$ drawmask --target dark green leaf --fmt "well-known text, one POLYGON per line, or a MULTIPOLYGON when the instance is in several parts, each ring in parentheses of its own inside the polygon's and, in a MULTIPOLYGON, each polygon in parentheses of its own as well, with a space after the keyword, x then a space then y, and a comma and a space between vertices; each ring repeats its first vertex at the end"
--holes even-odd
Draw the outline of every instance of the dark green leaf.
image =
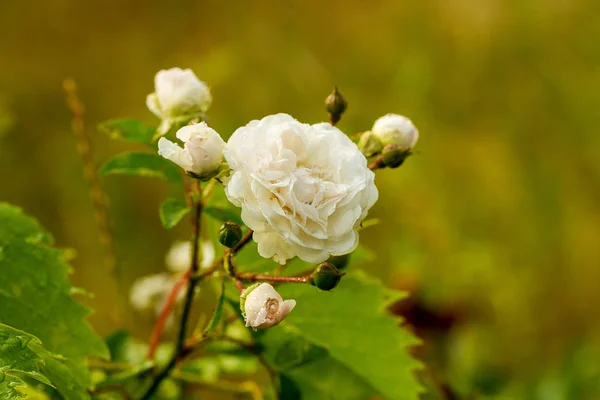
POLYGON ((280 373, 281 384, 280 399, 298 400, 319 399, 342 400, 360 400, 372 398, 377 394, 375 390, 350 368, 332 357, 326 356, 280 373))
POLYGON ((0 247, 2 254, 0 258, 0 270, 2 274, 0 281, 0 322, 24 331, 39 338, 49 353, 44 355, 45 365, 40 367, 41 373, 50 379, 65 399, 89 399, 87 389, 91 383, 86 363, 87 356, 108 357, 108 351, 100 339, 84 319, 89 313, 89 309, 74 300, 71 296, 73 289, 67 277, 71 269, 65 260, 65 252, 51 247, 52 238, 35 220, 23 214, 19 208, 0 202, 0 247))
POLYGON ((146 144, 150 145, 152 143, 152 139, 156 132, 155 128, 146 126, 140 121, 128 118, 120 118, 118 119, 108 120, 98 125, 98 130, 106 134, 113 139, 117 139, 134 142, 146 144))
POLYGON ((20 385, 22 387, 26 385, 20 377, 27 376, 46 384, 52 386, 51 382, 40 371, 40 367, 44 362, 43 356, 38 353, 44 351, 41 347, 41 343, 38 338, 6 325, 0 323, 0 398, 5 399, 17 399, 24 396, 17 390, 20 385), (37 348, 33 346, 37 344, 37 348))
POLYGON ((191 210, 184 201, 172 198, 169 198, 161 205, 160 210, 160 218, 163 225, 166 229, 171 229, 177 225, 185 215, 187 215, 191 210))
POLYGON ((130 152, 116 155, 105 162, 98 172, 102 175, 125 175, 142 177, 155 178, 177 182, 182 182, 182 176, 178 167, 173 163, 165 159, 157 154, 141 152, 130 152))

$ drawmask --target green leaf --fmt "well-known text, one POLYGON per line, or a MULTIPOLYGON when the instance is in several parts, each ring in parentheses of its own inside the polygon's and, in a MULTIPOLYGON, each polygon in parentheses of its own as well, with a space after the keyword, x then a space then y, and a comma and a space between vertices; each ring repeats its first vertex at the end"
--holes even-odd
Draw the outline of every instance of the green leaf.
POLYGON ((5 203, 0 203, 0 270, 2 274, 0 281, 0 322, 29 333, 40 339, 49 353, 44 355, 45 365, 40 367, 42 374, 48 377, 65 399, 89 399, 87 389, 91 383, 85 359, 90 356, 103 358, 108 356, 108 352, 104 344, 84 319, 89 313, 89 309, 73 299, 71 295, 73 289, 67 277, 71 269, 65 260, 65 252, 51 247, 52 238, 34 219, 23 214, 20 209, 5 203))
POLYGON ((328 356, 280 373, 281 386, 280 391, 280 398, 289 400, 312 399, 353 400, 373 398, 377 391, 367 384, 363 379, 342 363, 328 356))
POLYGON ((26 376, 37 380, 52 387, 52 383, 40 372, 40 366, 44 363, 43 356, 38 353, 43 350, 41 347, 41 343, 38 338, 4 324, 0 324, 0 398, 5 399, 18 399, 24 396, 18 391, 18 387, 25 387, 26 385, 21 377, 26 376), (37 350, 31 345, 37 345, 37 350))
MULTIPOLYGON (((409 355, 407 348, 419 342, 405 330, 399 327, 399 319, 387 314, 385 310, 388 305, 402 297, 400 293, 388 289, 379 282, 361 273, 351 273, 343 278, 338 288, 331 292, 320 292, 308 285, 283 285, 277 289, 284 299, 295 299, 298 305, 280 326, 267 334, 261 336, 261 343, 267 348, 277 342, 272 335, 296 335, 308 342, 325 349, 329 353, 329 357, 361 379, 365 385, 373 388, 383 396, 390 399, 417 399, 421 389, 413 372, 420 367, 419 363, 409 355)), ((316 374, 313 379, 329 379, 327 374, 316 374)))
POLYGON ((204 210, 206 214, 219 221, 224 222, 231 221, 243 226, 243 222, 241 218, 241 209, 230 203, 225 194, 224 187, 220 184, 215 184, 212 190, 212 194, 206 203, 204 210))
POLYGON ((156 154, 143 152, 129 152, 119 154, 106 161, 101 167, 99 171, 100 175, 125 175, 142 177, 155 178, 177 182, 182 182, 182 176, 179 169, 176 165, 156 154))
POLYGON ((114 119, 102 122, 98 126, 99 131, 106 134, 111 138, 151 145, 153 137, 156 132, 156 128, 147 126, 140 121, 129 118, 121 118, 117 119, 114 119))
POLYGON ((204 207, 204 213, 220 221, 225 222, 231 221, 236 223, 243 226, 243 221, 241 220, 240 213, 237 209, 229 208, 223 208, 216 206, 209 206, 204 207))
POLYGON ((204 335, 208 335, 215 331, 221 321, 223 313, 223 308, 225 297, 225 282, 222 278, 221 287, 221 292, 217 302, 217 304, 210 321, 207 327, 204 332, 204 335))
POLYGON ((177 225, 191 210, 184 201, 172 198, 170 198, 163 202, 160 208, 160 218, 163 225, 166 229, 171 229, 177 225))

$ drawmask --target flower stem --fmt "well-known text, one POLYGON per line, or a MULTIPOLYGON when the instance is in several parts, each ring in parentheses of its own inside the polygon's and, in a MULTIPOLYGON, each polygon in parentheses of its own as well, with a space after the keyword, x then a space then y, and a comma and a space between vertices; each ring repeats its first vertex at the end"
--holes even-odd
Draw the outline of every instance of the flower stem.
MULTIPOLYGON (((177 363, 194 350, 195 346, 207 338, 196 339, 191 345, 186 345, 185 341, 185 337, 195 289, 197 283, 220 269, 223 264, 224 258, 222 257, 216 261, 208 268, 199 274, 199 246, 201 222, 201 216, 203 208, 202 199, 199 199, 196 204, 193 219, 193 244, 191 266, 189 271, 184 275, 185 279, 180 287, 178 287, 179 281, 174 287, 169 297, 175 299, 179 291, 185 282, 189 282, 180 327, 180 329, 175 351, 169 362, 159 374, 154 379, 151 385, 140 400, 149 400, 154 394, 164 379, 167 378, 177 363)), ((234 254, 242 249, 251 240, 253 231, 249 230, 236 246, 230 251, 234 254)), ((155 348, 165 325, 158 327, 158 322, 151 340, 156 340, 155 348)), ((165 321, 172 309, 172 308, 163 307, 165 321)))
MULTIPOLYGON (((196 200, 193 221, 192 255, 190 268, 187 274, 189 277, 183 312, 180 325, 178 338, 173 356, 167 365, 154 379, 150 387, 142 397, 142 400, 147 400, 153 395, 160 385, 163 380, 168 376, 178 361, 186 354, 184 346, 187 329, 196 286, 203 275, 198 276, 199 264, 199 246, 201 227, 201 219, 203 207, 202 199, 201 197, 196 200)), ((201 196, 201 190, 198 195, 201 196)))
POLYGON ((203 207, 202 199, 198 199, 195 208, 193 230, 191 266, 189 272, 190 277, 187 291, 184 306, 176 349, 176 354, 180 352, 183 349, 187 327, 195 290, 197 284, 200 279, 197 275, 199 268, 199 248, 201 225, 201 219, 203 207))
POLYGON ((236 275, 237 278, 242 280, 249 281, 266 281, 275 282, 298 283, 309 283, 312 275, 302 276, 281 276, 261 275, 249 273, 241 273, 236 275))
POLYGON ((232 249, 232 253, 234 254, 236 253, 244 247, 252 238, 253 234, 253 230, 249 229, 247 233, 242 237, 236 246, 232 249))
POLYGON ((152 360, 156 349, 158 345, 167 320, 172 310, 178 295, 182 288, 185 286, 189 279, 189 272, 185 272, 178 280, 171 291, 161 310, 161 312, 153 329, 149 343, 148 351, 146 357, 147 360, 152 360))
POLYGON ((377 156, 370 165, 369 163, 368 168, 372 170, 383 168, 385 165, 381 156, 377 156))

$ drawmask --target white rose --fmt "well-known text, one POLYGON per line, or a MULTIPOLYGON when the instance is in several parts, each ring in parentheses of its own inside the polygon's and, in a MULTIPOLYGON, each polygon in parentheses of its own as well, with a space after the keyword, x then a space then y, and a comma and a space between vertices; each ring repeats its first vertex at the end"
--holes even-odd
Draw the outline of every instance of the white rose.
POLYGON ((219 167, 223 160, 223 151, 225 147, 225 143, 217 132, 208 126, 203 122, 183 127, 177 131, 176 137, 184 143, 183 149, 178 145, 163 137, 158 141, 158 153, 165 158, 175 163, 187 171, 191 172, 201 177, 207 177, 214 173, 219 167))
POLYGON ((373 135, 379 139, 383 145, 393 144, 405 149, 412 149, 418 141, 419 134, 417 129, 410 119, 401 115, 393 114, 388 114, 375 121, 372 130, 373 135))
POLYGON ((148 109, 162 120, 158 130, 160 134, 165 135, 176 122, 185 122, 195 118, 202 117, 212 103, 212 97, 208 86, 203 82, 199 80, 192 70, 188 69, 184 70, 180 68, 172 68, 167 70, 162 70, 157 73, 155 77, 155 92, 148 95, 146 102, 148 109))
POLYGON ((233 173, 226 183, 226 193, 229 200, 235 205, 242 208, 242 218, 245 224, 254 231, 253 238, 258 244, 258 253, 285 265, 286 260, 296 256, 306 261, 316 263, 324 261, 331 255, 341 255, 353 251, 358 243, 358 234, 356 229, 378 197, 378 192, 374 182, 374 173, 367 168, 367 161, 357 147, 343 132, 327 123, 312 125, 303 124, 286 114, 276 114, 254 121, 236 130, 228 142, 225 157, 233 173))
POLYGON ((283 300, 281 296, 269 283, 263 283, 255 287, 249 287, 242 296, 242 301, 244 301, 243 309, 246 322, 246 326, 258 329, 265 329, 279 324, 292 310, 296 304, 295 300, 283 300))
MULTIPOLYGON (((191 260, 191 253, 192 247, 190 241, 178 241, 172 245, 165 259, 165 262, 168 269, 173 272, 185 272, 190 268, 191 260)), ((200 243, 201 258, 202 256, 200 268, 208 268, 215 262, 215 250, 213 244, 207 240, 200 243)))

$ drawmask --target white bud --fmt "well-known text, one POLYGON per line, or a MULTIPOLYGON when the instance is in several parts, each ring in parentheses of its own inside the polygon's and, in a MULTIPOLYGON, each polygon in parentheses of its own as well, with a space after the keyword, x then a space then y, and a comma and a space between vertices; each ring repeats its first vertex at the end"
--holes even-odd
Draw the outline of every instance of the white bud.
POLYGON ((268 328, 279 324, 292 310, 296 304, 295 300, 283 300, 277 291, 269 283, 262 283, 256 287, 247 289, 249 292, 242 295, 245 299, 243 306, 243 310, 245 314, 246 326, 258 329, 268 328))
POLYGON ((155 77, 155 92, 148 95, 146 102, 147 106, 152 113, 159 117, 162 121, 159 127, 159 133, 163 135, 167 133, 175 122, 185 120, 202 117, 212 103, 212 96, 208 87, 204 82, 200 81, 194 73, 189 69, 183 70, 180 68, 172 68, 167 70, 162 70, 157 73, 155 77))
POLYGON ((158 154, 175 163, 187 171, 191 172, 203 178, 208 177, 215 173, 223 161, 223 152, 225 148, 225 143, 218 133, 208 126, 205 122, 200 122, 202 123, 185 126, 177 131, 176 137, 184 143, 183 149, 178 145, 165 138, 160 138, 158 145, 158 154))
POLYGON ((149 309, 153 310, 158 314, 175 283, 174 278, 165 273, 161 273, 138 278, 133 284, 130 291, 130 303, 134 309, 140 311, 149 309))
POLYGON ((401 148, 410 150, 416 145, 419 135, 418 131, 412 121, 406 117, 395 114, 388 114, 376 120, 372 129, 372 133, 380 140, 383 145, 393 144, 401 148))
MULTIPOLYGON (((187 271, 190 267, 191 263, 191 243, 188 241, 176 241, 171 247, 165 258, 165 262, 167 267, 170 271, 178 273, 187 271)), ((215 249, 211 241, 206 240, 200 243, 201 261, 200 267, 204 269, 209 267, 215 262, 215 249)))

